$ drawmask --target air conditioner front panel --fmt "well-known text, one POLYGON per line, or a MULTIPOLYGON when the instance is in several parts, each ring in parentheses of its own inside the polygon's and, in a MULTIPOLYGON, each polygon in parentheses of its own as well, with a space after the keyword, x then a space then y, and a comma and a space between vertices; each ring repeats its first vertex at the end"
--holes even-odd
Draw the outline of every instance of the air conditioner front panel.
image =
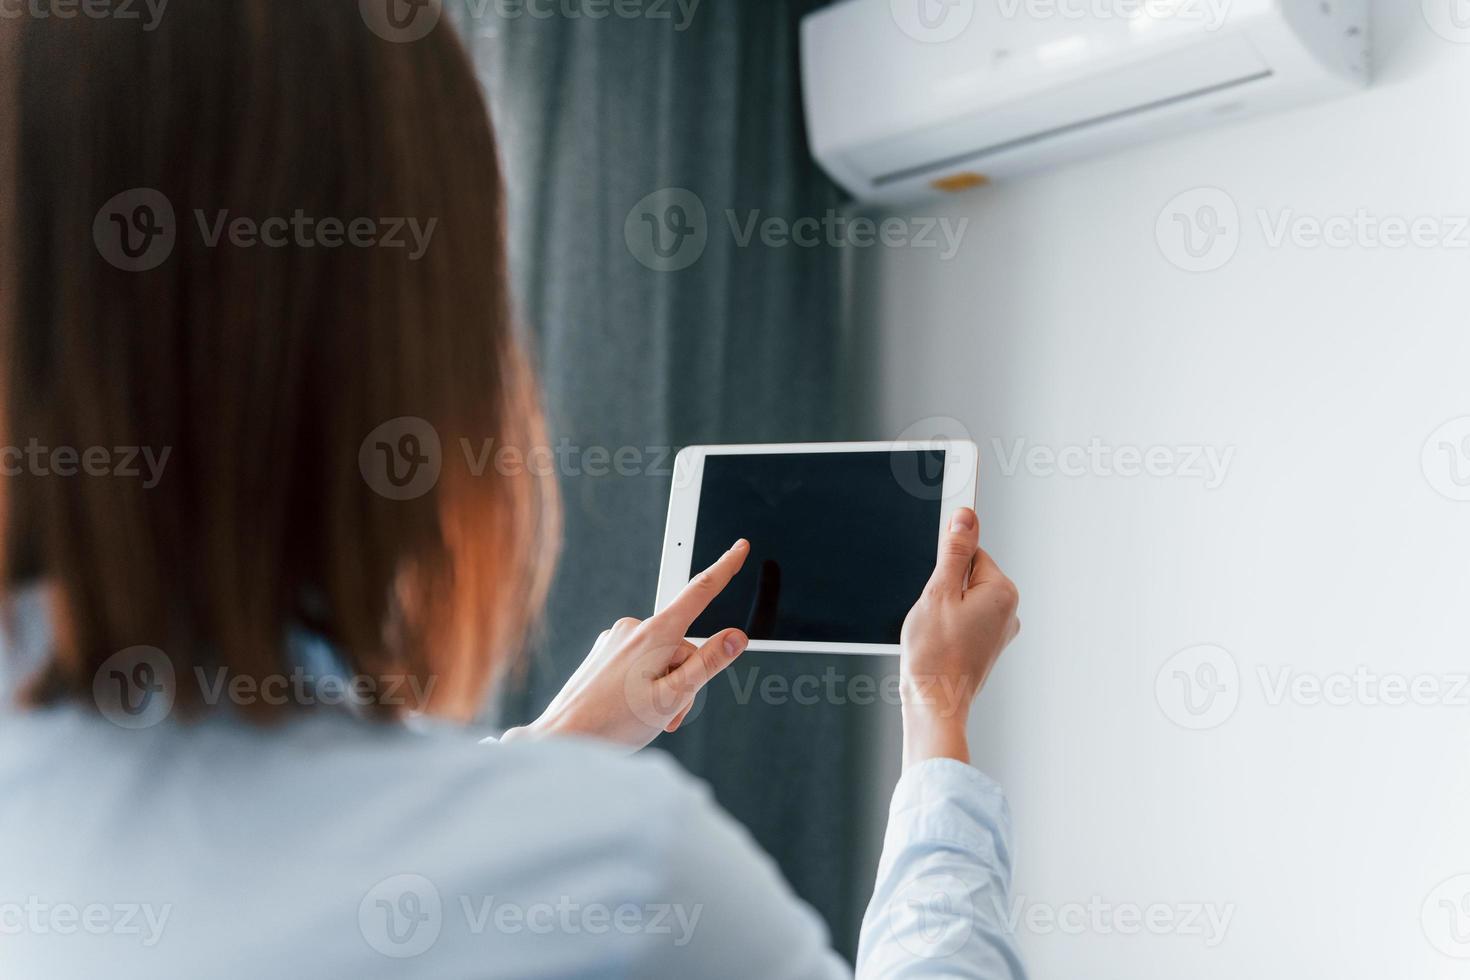
MULTIPOLYGON (((1038 16, 1021 0, 974 0, 974 21, 945 43, 923 43, 898 28, 888 0, 844 0, 807 16, 802 24, 803 90, 812 153, 830 174, 861 200, 895 201, 1042 169, 1097 153, 1348 92, 1366 83, 1369 72, 1366 0, 1176 0, 1173 9, 1160 4, 1142 9, 1227 12, 1211 22, 1174 17, 1153 22, 1098 16, 1038 16)), ((1054 8, 1087 11, 1105 8, 1073 4, 1054 8)))
MULTIPOLYGON (((902 131, 941 124, 961 115, 1109 70, 1116 65, 1194 49, 1202 40, 1240 34, 1275 19, 1272 0, 1178 0, 1183 12, 1173 18, 1069 16, 1066 11, 1087 11, 1090 5, 1074 1, 1052 4, 1058 15, 1038 18, 1027 13, 1039 0, 978 0, 952 8, 971 13, 962 33, 942 43, 925 43, 902 32, 887 0, 845 0, 806 16, 802 24, 803 84, 811 113, 811 137, 815 146, 826 147, 830 138, 865 142, 902 131)), ((1165 0, 1149 0, 1139 11, 1161 8, 1165 0)), ((937 4, 939 0, 906 0, 912 4, 937 4)), ((1131 8, 1122 2, 1114 4, 1120 12, 1131 8)))
POLYGON ((1021 149, 1040 150, 1047 141, 1226 90, 1265 81, 1273 75, 1270 67, 1243 37, 1229 36, 1186 50, 1130 64, 947 123, 896 135, 844 154, 850 166, 877 189, 917 177, 939 177, 957 168, 985 170, 987 159, 1021 149), (1168 79, 1168 88, 1160 87, 1159 79, 1168 79))

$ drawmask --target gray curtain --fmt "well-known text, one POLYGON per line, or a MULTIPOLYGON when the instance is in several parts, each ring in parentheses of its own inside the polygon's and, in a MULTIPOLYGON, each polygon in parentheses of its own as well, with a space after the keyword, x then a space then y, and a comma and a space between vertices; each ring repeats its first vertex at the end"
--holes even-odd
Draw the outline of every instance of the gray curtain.
MULTIPOLYGON (((654 597, 673 449, 696 442, 833 440, 869 436, 862 411, 859 344, 844 332, 841 249, 740 242, 751 219, 818 217, 842 206, 841 195, 809 158, 803 133, 797 52, 799 18, 820 2, 705 0, 687 20, 676 3, 638 5, 643 16, 568 15, 497 17, 495 5, 470 0, 453 11, 472 47, 493 107, 511 198, 513 270, 521 312, 534 337, 559 455, 566 506, 566 544, 542 639, 521 689, 512 691, 502 709, 507 725, 535 716, 603 630, 621 615, 647 616, 654 597)), ((778 861, 795 888, 826 917, 838 948, 851 956, 873 869, 867 755, 861 737, 881 708, 760 697, 760 686, 769 676, 823 675, 830 667, 843 679, 889 666, 855 658, 747 653, 728 676, 713 683, 695 720, 657 744, 714 787, 717 797, 778 861)))

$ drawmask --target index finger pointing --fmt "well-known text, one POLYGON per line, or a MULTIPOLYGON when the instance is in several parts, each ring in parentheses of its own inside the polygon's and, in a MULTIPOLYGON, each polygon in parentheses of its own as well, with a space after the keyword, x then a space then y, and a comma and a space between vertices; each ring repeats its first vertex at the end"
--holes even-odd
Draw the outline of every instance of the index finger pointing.
POLYGON ((742 538, 710 566, 693 578, 668 605, 653 618, 674 621, 682 634, 731 581, 741 568, 749 552, 749 542, 742 538))

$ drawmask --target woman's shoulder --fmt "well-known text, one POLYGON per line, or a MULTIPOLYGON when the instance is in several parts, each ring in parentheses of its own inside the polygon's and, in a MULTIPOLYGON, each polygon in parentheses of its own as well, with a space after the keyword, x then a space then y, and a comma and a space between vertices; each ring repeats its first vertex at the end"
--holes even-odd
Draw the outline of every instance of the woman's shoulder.
POLYGON ((642 811, 661 809, 671 803, 706 794, 705 786, 664 752, 651 748, 636 753, 594 738, 561 737, 504 742, 440 735, 454 743, 441 751, 449 768, 468 775, 492 771, 497 792, 513 793, 526 801, 536 800, 550 806, 594 805, 604 812, 625 806, 642 811))
POLYGON ((422 731, 335 732, 321 736, 338 744, 343 783, 388 786, 396 799, 417 801, 416 810, 431 812, 447 826, 468 820, 482 826, 503 823, 506 835, 583 840, 603 839, 606 844, 627 847, 658 846, 662 838, 693 811, 714 806, 708 788, 662 751, 649 748, 635 754, 597 739, 569 737, 499 742, 460 728, 439 728, 422 731))
POLYGON ((170 719, 146 729, 124 729, 82 706, 67 705, 31 711, 6 711, 6 738, 0 741, 0 788, 25 775, 26 790, 63 796, 84 785, 103 800, 114 783, 120 795, 140 783, 150 787, 152 800, 169 799, 241 816, 242 821, 287 817, 292 827, 333 824, 350 811, 356 829, 372 836, 455 837, 469 828, 494 831, 502 838, 564 834, 629 837, 659 832, 662 814, 686 807, 703 792, 699 784, 662 751, 630 754, 596 740, 571 738, 499 743, 463 727, 388 725, 363 721, 339 711, 312 711, 278 725, 258 726, 225 716, 189 721, 170 719))
POLYGON ((570 854, 615 856, 618 868, 608 884, 654 886, 667 868, 669 837, 708 793, 670 758, 658 750, 629 755, 596 741, 568 738, 498 744, 465 729, 410 730, 320 712, 266 728, 222 717, 127 731, 80 707, 59 707, 12 716, 0 741, 0 793, 30 812, 73 812, 80 799, 117 826, 148 825, 160 840, 206 827, 220 852, 245 857, 260 840, 260 827, 274 827, 271 848, 326 861, 322 841, 332 853, 353 854, 364 870, 378 863, 413 868, 468 888, 473 880, 514 883, 521 869, 557 867, 570 854))
POLYGON ((362 769, 388 779, 382 812, 373 827, 385 842, 413 840, 406 855, 448 894, 477 896, 491 882, 502 898, 534 903, 549 895, 597 908, 661 902, 689 878, 688 855, 729 834, 734 822, 718 809, 707 786, 659 749, 632 754, 599 741, 577 738, 481 743, 472 736, 451 732, 392 739, 393 748, 362 769))

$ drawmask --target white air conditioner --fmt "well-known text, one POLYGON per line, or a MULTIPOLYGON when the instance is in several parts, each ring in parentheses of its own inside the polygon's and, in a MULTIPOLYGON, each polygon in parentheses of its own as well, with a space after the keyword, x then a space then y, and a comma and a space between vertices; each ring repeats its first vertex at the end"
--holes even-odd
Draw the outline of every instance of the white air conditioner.
POLYGON ((814 155, 831 176, 861 200, 891 202, 967 187, 1229 119, 1332 96, 1365 85, 1368 75, 1367 0, 845 0, 806 16, 802 24, 802 78, 809 138, 814 155))

